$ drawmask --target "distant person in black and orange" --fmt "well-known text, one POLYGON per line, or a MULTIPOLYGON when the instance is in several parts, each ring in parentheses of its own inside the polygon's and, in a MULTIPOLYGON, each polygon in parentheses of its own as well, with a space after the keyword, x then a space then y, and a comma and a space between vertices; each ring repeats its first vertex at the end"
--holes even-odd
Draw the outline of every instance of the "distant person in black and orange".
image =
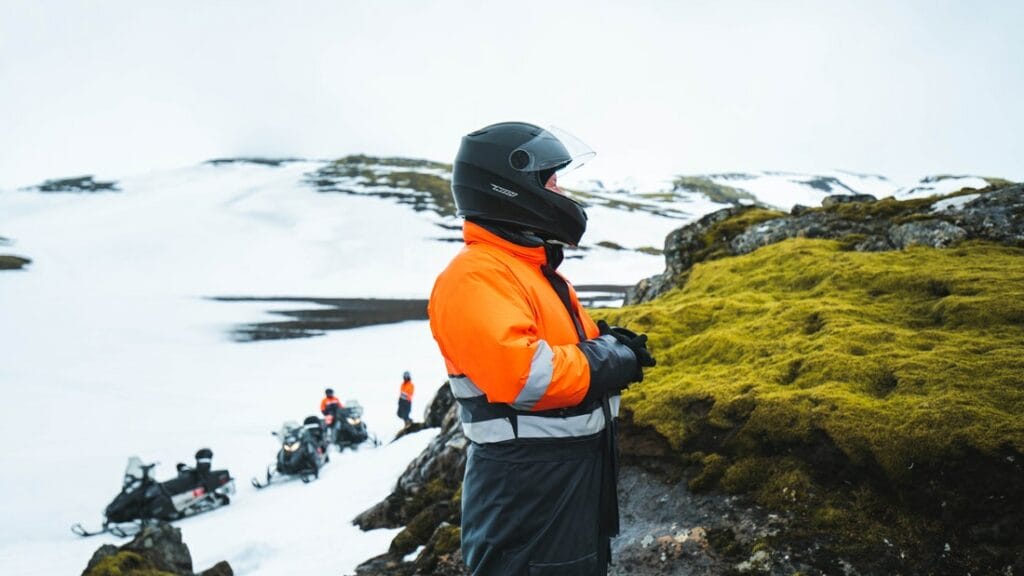
POLYGON ((414 385, 411 379, 410 372, 406 371, 403 374, 403 381, 400 390, 400 397, 398 403, 398 409, 397 413, 398 417, 404 420, 406 428, 413 423, 410 417, 411 406, 414 390, 414 385))
POLYGON ((325 397, 321 400, 320 409, 321 413, 325 416, 329 414, 334 415, 338 409, 343 408, 343 405, 338 398, 334 396, 334 392, 332 388, 327 388, 325 391, 325 397))

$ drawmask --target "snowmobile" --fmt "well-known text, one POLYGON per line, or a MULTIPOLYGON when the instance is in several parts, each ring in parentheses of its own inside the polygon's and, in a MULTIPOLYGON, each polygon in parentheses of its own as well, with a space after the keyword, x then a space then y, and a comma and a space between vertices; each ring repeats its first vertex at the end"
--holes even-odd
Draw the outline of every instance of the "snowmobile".
MULTIPOLYGON (((346 402, 344 407, 339 407, 332 411, 328 416, 334 415, 333 429, 334 433, 332 438, 341 451, 348 447, 354 448, 371 438, 366 425, 362 419, 363 409, 358 401, 351 400, 346 402)), ((380 443, 374 435, 371 443, 377 447, 380 443)))
POLYGON ((81 536, 90 536, 103 533, 110 533, 120 537, 126 537, 138 532, 144 523, 155 520, 171 521, 215 509, 230 503, 230 495, 234 493, 234 480, 227 470, 210 470, 211 451, 203 449, 196 453, 197 464, 195 468, 190 468, 184 464, 178 464, 178 475, 174 478, 160 483, 153 478, 152 471, 157 463, 145 464, 135 455, 128 459, 121 491, 104 510, 105 521, 99 530, 87 530, 79 523, 72 526, 72 531, 81 536))
POLYGON ((327 451, 328 442, 326 432, 320 419, 315 416, 308 416, 301 426, 294 422, 286 422, 279 431, 271 432, 274 436, 280 438, 281 444, 275 463, 267 467, 266 476, 264 481, 254 477, 251 482, 254 487, 260 489, 283 477, 298 478, 307 483, 319 476, 320 468, 330 460, 327 451))

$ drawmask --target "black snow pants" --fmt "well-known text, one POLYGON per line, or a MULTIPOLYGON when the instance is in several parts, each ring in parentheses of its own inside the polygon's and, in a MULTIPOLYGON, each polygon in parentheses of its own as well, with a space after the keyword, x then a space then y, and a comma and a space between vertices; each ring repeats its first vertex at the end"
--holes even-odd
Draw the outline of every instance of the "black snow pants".
POLYGON ((411 403, 408 399, 400 398, 398 401, 398 405, 397 414, 400 419, 408 421, 410 416, 411 408, 411 403))
POLYGON ((602 504, 602 475, 607 473, 604 445, 607 431, 585 438, 538 440, 493 444, 470 444, 462 494, 462 549, 464 560, 474 576, 603 576, 607 573, 610 536, 602 525, 602 515, 608 515, 607 503, 602 504))

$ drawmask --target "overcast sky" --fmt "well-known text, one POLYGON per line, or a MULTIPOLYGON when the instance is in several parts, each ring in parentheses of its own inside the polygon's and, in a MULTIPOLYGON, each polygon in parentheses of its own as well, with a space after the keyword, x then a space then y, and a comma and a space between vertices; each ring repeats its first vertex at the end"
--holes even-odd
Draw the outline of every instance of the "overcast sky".
POLYGON ((1024 1, 570 1, 312 1, 0 0, 0 187, 29 185, 47 178, 91 173, 114 178, 226 156, 255 155, 329 158, 359 152, 451 160, 462 134, 489 123, 513 119, 556 125, 577 135, 599 152, 586 170, 594 178, 737 170, 846 170, 884 174, 901 181, 937 173, 967 173, 1024 179, 1024 1))

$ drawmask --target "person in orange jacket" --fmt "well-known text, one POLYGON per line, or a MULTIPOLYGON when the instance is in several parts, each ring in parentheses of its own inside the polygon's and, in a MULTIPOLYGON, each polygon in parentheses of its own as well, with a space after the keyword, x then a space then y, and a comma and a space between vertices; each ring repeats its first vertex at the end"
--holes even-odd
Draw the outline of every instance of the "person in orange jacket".
POLYGON ((444 358, 466 437, 470 440, 462 492, 462 553, 473 575, 605 574, 610 560, 610 538, 618 534, 617 469, 614 425, 621 389, 643 378, 642 367, 655 365, 644 335, 594 322, 580 304, 572 285, 556 270, 563 259, 563 246, 577 246, 586 227, 586 212, 558 188, 556 173, 594 154, 571 136, 524 123, 508 122, 488 126, 464 137, 454 162, 452 188, 458 214, 464 218, 464 247, 437 279, 428 304, 431 331, 444 358))
POLYGON ((406 371, 403 374, 403 381, 400 388, 400 396, 398 402, 397 416, 404 421, 406 428, 413 423, 410 417, 412 398, 413 400, 414 386, 412 381, 410 372, 406 371))
POLYGON ((343 404, 338 398, 334 396, 334 392, 332 388, 327 388, 325 391, 325 395, 320 404, 320 411, 325 417, 330 414, 336 418, 337 410, 343 408, 343 404))

